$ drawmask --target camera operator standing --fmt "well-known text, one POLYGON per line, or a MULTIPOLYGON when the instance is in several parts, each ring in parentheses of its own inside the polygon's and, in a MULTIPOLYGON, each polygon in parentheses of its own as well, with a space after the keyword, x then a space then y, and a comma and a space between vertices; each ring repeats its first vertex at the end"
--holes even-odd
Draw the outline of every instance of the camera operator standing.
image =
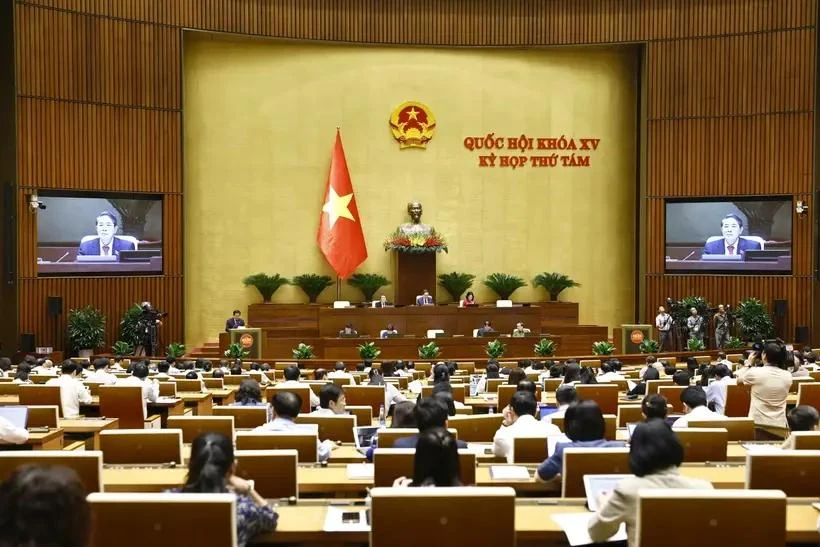
POLYGON ((713 318, 714 322, 714 330, 715 348, 722 349, 729 339, 729 317, 723 304, 720 304, 713 318))
POLYGON ((150 357, 156 355, 158 348, 158 327, 162 325, 161 318, 168 314, 154 309, 150 302, 143 302, 141 305, 142 310, 139 320, 139 329, 142 334, 144 355, 150 357))

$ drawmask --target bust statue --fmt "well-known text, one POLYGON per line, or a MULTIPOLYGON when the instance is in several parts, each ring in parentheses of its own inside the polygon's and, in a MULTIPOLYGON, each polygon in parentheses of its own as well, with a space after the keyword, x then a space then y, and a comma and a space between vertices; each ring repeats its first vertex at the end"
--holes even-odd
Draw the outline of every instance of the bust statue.
POLYGON ((408 223, 404 223, 399 226, 399 231, 404 235, 423 236, 430 235, 432 231, 432 226, 421 223, 421 218, 423 211, 422 204, 417 201, 408 202, 407 210, 412 222, 408 223))

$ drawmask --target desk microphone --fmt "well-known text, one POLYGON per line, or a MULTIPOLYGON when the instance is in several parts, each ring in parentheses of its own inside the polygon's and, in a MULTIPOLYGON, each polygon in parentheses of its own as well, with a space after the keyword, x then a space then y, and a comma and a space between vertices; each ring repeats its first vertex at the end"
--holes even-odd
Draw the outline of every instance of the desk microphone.
POLYGON ((62 260, 69 255, 69 252, 66 252, 63 256, 58 259, 55 263, 59 263, 62 260))
POLYGON ((692 251, 691 253, 681 260, 684 261, 688 259, 693 255, 695 254, 695 251, 692 251))

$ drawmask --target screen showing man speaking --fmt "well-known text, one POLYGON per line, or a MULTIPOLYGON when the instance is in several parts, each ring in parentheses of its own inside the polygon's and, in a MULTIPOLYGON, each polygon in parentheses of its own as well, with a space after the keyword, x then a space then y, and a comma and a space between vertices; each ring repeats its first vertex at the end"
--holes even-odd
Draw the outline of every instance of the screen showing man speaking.
POLYGON ((665 260, 666 272, 693 273, 706 271, 724 273, 746 273, 753 272, 779 274, 791 273, 792 203, 791 197, 756 198, 752 199, 738 199, 730 201, 717 201, 667 200, 666 205, 666 245, 665 260))
POLYGON ((122 194, 90 195, 81 196, 39 195, 40 204, 37 213, 38 237, 38 275, 134 275, 162 273, 162 198, 157 196, 150 196, 135 198, 133 194, 122 194))

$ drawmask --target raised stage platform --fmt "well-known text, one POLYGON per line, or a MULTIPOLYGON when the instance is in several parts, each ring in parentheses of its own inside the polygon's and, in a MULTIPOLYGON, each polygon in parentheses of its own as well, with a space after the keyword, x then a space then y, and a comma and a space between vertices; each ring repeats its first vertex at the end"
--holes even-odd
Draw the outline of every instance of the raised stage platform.
MULTIPOLYGON (((487 358, 482 348, 491 338, 473 338, 473 330, 481 327, 485 320, 490 320, 499 335, 510 334, 518 321, 522 321, 534 336, 522 339, 503 338, 508 347, 506 358, 533 358, 533 345, 539 338, 548 336, 556 341, 559 356, 589 354, 593 342, 608 339, 608 330, 606 326, 578 325, 578 304, 570 302, 540 302, 529 305, 519 304, 509 308, 490 306, 460 308, 455 305, 431 306, 404 306, 380 309, 366 308, 333 309, 325 305, 293 305, 257 304, 249 306, 248 325, 263 330, 262 359, 291 359, 291 349, 301 342, 312 345, 318 358, 345 360, 359 357, 355 349, 367 336, 376 341, 383 351, 382 358, 395 359, 417 359, 417 346, 428 342, 426 332, 432 329, 443 329, 448 336, 436 340, 443 349, 442 358, 487 358), (337 338, 338 332, 348 323, 353 324, 361 338, 337 338), (377 336, 391 322, 402 337, 380 340, 377 336)), ((228 345, 228 335, 221 333, 219 347, 212 343, 195 350, 190 354, 199 357, 219 358, 228 345)))

